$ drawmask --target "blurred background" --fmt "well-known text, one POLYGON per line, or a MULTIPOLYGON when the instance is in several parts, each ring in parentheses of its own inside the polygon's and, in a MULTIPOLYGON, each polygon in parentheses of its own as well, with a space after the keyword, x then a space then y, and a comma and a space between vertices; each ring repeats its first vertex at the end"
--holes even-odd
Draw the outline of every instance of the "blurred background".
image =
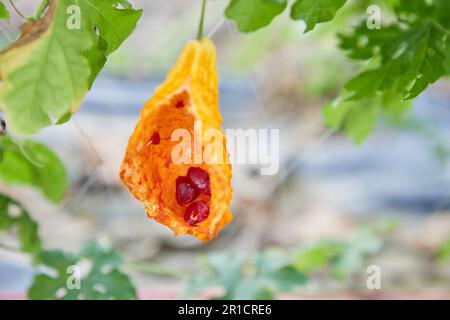
MULTIPOLYGON (((186 236, 174 237, 168 228, 147 218, 141 204, 131 196, 118 180, 118 170, 128 139, 139 116, 140 109, 173 64, 186 41, 195 37, 200 6, 199 0, 179 0, 161 1, 135 0, 135 7, 145 9, 135 32, 109 60, 79 110, 67 124, 45 128, 34 138, 49 145, 65 161, 70 177, 70 188, 62 205, 50 205, 35 189, 0 185, 0 190, 12 194, 24 204, 39 223, 45 247, 77 251, 83 242, 93 238, 108 239, 127 260, 134 261, 127 269, 142 299, 178 298, 191 289, 193 297, 213 297, 221 288, 202 288, 202 277, 211 264, 224 277, 247 276, 247 264, 233 264, 235 255, 241 253, 255 260, 272 255, 277 262, 277 254, 302 259, 296 266, 308 274, 308 280, 294 290, 276 290, 275 298, 450 298, 450 143, 450 82, 441 80, 420 96, 402 121, 380 120, 374 133, 362 144, 355 144, 348 137, 325 128, 321 112, 323 105, 336 97, 346 81, 356 72, 357 68, 336 46, 335 33, 342 31, 349 22, 348 16, 320 26, 313 33, 302 34, 302 25, 290 22, 286 15, 278 17, 271 26, 252 34, 239 34, 233 22, 224 19, 223 13, 228 0, 208 0, 205 31, 217 44, 220 76, 220 109, 224 119, 223 128, 280 128, 280 173, 274 176, 260 176, 258 166, 242 165, 234 166, 232 211, 235 219, 215 240, 205 244, 186 236), (382 274, 382 289, 370 291, 366 285, 366 270, 369 265, 380 266, 382 274), (345 254, 336 261, 328 257, 333 255, 327 241, 345 243, 345 254)), ((22 254, 0 249, 0 298, 23 298, 33 276, 30 261, 22 254)), ((2 31, 0 44, 4 47, 17 36, 21 20, 14 14, 8 23, 0 22, 2 31)), ((261 298, 261 280, 245 282, 245 288, 233 288, 236 297, 261 298)), ((30 14, 39 1, 18 0, 14 3, 25 14, 30 14)), ((237 286, 231 279, 224 285, 237 286)))

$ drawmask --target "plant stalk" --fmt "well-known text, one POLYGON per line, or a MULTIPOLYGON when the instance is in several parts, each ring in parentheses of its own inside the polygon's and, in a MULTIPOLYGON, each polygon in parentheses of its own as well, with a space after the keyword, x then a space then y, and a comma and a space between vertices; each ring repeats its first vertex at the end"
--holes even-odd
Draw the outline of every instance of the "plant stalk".
POLYGON ((167 268, 166 267, 155 264, 145 262, 135 261, 127 261, 127 266, 140 271, 156 275, 175 278, 184 279, 188 278, 189 274, 180 272, 180 271, 175 270, 167 268))
POLYGON ((197 36, 197 40, 201 40, 203 37, 204 22, 206 9, 206 1, 208 0, 202 0, 201 14, 200 19, 197 36))
POLYGON ((33 15, 33 19, 36 20, 40 19, 40 18, 44 12, 48 5, 48 0, 42 0, 33 15))

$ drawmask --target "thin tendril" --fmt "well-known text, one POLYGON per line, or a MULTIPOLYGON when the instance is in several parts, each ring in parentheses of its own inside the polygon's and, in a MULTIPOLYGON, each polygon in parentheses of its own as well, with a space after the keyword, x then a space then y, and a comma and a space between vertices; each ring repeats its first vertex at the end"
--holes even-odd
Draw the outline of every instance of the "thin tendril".
POLYGON ((13 8, 18 15, 20 15, 24 20, 25 18, 25 17, 18 9, 15 5, 13 1, 11 0, 9 0, 10 3, 13 8))
POLYGON ((200 20, 198 29, 197 40, 201 40, 203 37, 204 22, 206 7, 206 1, 208 0, 202 0, 202 3, 200 20))

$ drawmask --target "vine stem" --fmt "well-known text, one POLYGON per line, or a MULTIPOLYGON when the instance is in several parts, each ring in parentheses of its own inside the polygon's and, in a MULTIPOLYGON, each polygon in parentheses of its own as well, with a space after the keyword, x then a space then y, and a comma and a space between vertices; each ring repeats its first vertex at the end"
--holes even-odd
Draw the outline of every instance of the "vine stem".
POLYGON ((204 21, 206 9, 206 1, 208 0, 202 0, 201 14, 199 24, 197 36, 197 40, 201 40, 203 37, 204 21))
POLYGON ((36 10, 33 15, 33 19, 36 20, 37 20, 41 17, 48 5, 48 0, 42 0, 36 10))
POLYGON ((13 1, 14 0, 9 0, 10 3, 13 8, 17 14, 23 18, 24 20, 25 18, 25 17, 18 9, 15 5, 13 1))
POLYGON ((140 271, 152 274, 157 275, 176 278, 183 279, 189 278, 189 274, 180 272, 180 271, 175 270, 166 268, 166 267, 155 264, 145 262, 135 261, 127 261, 127 266, 140 271))

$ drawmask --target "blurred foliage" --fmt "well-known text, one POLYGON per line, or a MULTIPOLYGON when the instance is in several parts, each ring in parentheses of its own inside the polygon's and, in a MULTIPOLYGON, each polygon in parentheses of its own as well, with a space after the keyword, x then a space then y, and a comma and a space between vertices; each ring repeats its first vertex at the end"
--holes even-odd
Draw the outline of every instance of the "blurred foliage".
MULTIPOLYGON (((450 58, 447 54, 450 28, 450 3, 446 0, 429 1, 425 0, 363 1, 332 1, 324 0, 318 1, 298 0, 293 2, 291 9, 291 18, 302 20, 306 25, 305 32, 314 28, 317 23, 331 21, 329 28, 323 28, 330 33, 341 30, 358 16, 367 15, 361 22, 350 28, 350 32, 338 33, 339 47, 347 52, 347 57, 362 65, 362 71, 344 85, 344 90, 336 101, 325 106, 324 113, 326 123, 333 129, 342 129, 357 143, 364 141, 373 130, 380 115, 385 114, 398 116, 408 110, 409 104, 406 100, 414 99, 430 85, 449 72, 450 58), (368 11, 369 5, 376 5, 375 11, 368 11), (332 21, 336 15, 336 22, 332 21)), ((243 10, 240 14, 226 15, 236 21, 239 29, 246 32, 265 27, 268 23, 266 7, 272 1, 259 0, 260 5, 254 5, 251 13, 246 13, 245 5, 239 1, 231 1, 234 12, 239 12, 239 7, 243 10), (242 28, 249 23, 252 28, 242 28)), ((271 20, 281 12, 272 10, 271 20)), ((340 82, 339 76, 331 81, 340 82)), ((279 6, 287 4, 281 0, 279 6)))
POLYGON ((29 298, 34 299, 122 299, 136 299, 136 291, 131 281, 127 275, 120 270, 124 262, 117 252, 109 246, 94 240, 86 243, 77 255, 69 254, 59 250, 42 251, 39 256, 39 267, 43 267, 41 273, 36 274, 32 284, 28 291, 29 298), (77 289, 76 281, 80 281, 77 289), (85 272, 87 266, 89 271, 85 272), (79 274, 76 268, 79 268, 79 274))
MULTIPOLYGON (((230 19, 236 21, 238 29, 242 32, 253 32, 265 27, 271 23, 275 17, 279 15, 287 8, 288 0, 231 0, 225 11, 225 15, 230 19)), ((332 20, 338 11, 346 2, 346 0, 295 0, 291 7, 290 15, 293 20, 303 20, 306 25, 305 32, 312 30, 318 23, 326 22, 332 20)))
POLYGON ((7 20, 8 20, 10 16, 9 12, 5 6, 3 2, 3 0, 1 0, 0 3, 0 19, 7 20))
POLYGON ((371 98, 366 98, 358 101, 338 99, 332 103, 328 103, 323 109, 323 115, 327 126, 336 130, 342 128, 348 136, 352 138, 355 143, 361 143, 366 139, 375 128, 378 116, 382 113, 392 119, 399 119, 404 111, 411 107, 410 101, 402 101, 392 91, 388 91, 382 96, 371 98))
POLYGON ((87 242, 76 256, 60 250, 42 250, 41 241, 38 231, 38 225, 24 208, 17 202, 4 195, 0 194, 0 231, 16 231, 17 237, 20 244, 20 250, 31 255, 37 271, 28 292, 29 299, 136 299, 136 291, 129 277, 121 271, 124 261, 117 252, 107 243, 94 240, 87 242), (76 286, 77 280, 81 286, 76 286))
POLYGON ((191 279, 188 287, 184 293, 186 297, 190 297, 206 288, 219 287, 223 288, 225 291, 224 295, 217 298, 226 299, 274 299, 276 292, 280 290, 285 291, 305 283, 307 279, 305 274, 300 273, 293 268, 288 253, 278 249, 269 249, 261 252, 249 254, 240 252, 232 252, 214 253, 200 257, 199 262, 200 269, 191 279))
POLYGON ((402 115, 409 105, 404 101, 416 97, 430 85, 446 74, 446 64, 449 58, 446 54, 446 46, 449 30, 448 19, 441 11, 448 11, 449 2, 440 0, 429 3, 424 0, 403 1, 393 8, 397 21, 384 25, 379 29, 369 29, 366 20, 356 25, 350 33, 339 35, 340 42, 339 46, 346 51, 348 58, 367 62, 362 72, 346 83, 344 91, 336 104, 353 103, 369 109, 377 108, 380 112, 356 112, 360 115, 355 120, 354 109, 342 116, 342 107, 331 108, 325 106, 326 121, 330 123, 330 118, 336 117, 345 119, 336 128, 342 128, 357 142, 363 141, 374 128, 378 113, 402 115), (365 123, 364 128, 360 131, 360 122, 365 123), (388 109, 386 109, 386 99, 388 99, 388 109))
POLYGON ((316 26, 316 24, 329 21, 333 19, 337 12, 346 2, 346 0, 296 0, 293 4, 291 10, 291 18, 295 20, 303 20, 306 25, 305 33, 311 30, 316 26))
POLYGON ((38 189, 50 200, 54 202, 59 202, 63 197, 68 184, 67 174, 63 163, 54 152, 44 145, 29 139, 15 139, 8 135, 0 136, 0 177, 5 183, 12 184, 30 185, 38 189))
POLYGON ((445 262, 450 261, 450 238, 449 238, 440 245, 437 251, 436 256, 439 261, 445 262))
POLYGON ((284 11, 287 5, 288 0, 231 0, 225 11, 225 14, 228 18, 236 21, 238 29, 242 32, 250 32, 255 31, 268 25, 272 22, 273 19, 284 11))
MULTIPOLYGON (((335 279, 341 279, 363 270, 367 261, 381 250, 383 242, 380 237, 391 231, 394 225, 391 220, 384 220, 367 227, 361 228, 356 234, 346 240, 325 240, 301 246, 289 251, 278 248, 270 248, 256 253, 232 252, 212 253, 200 257, 198 272, 189 276, 189 285, 184 293, 186 297, 191 297, 206 288, 220 287, 224 290, 223 299, 276 299, 278 292, 288 292, 307 284, 317 271, 328 270, 335 279)), ((126 263, 108 242, 95 240, 87 242, 77 255, 58 250, 41 250, 40 239, 37 230, 37 225, 19 204, 5 196, 0 196, 0 230, 9 229, 14 226, 18 228, 18 237, 23 251, 33 254, 37 272, 27 293, 30 299, 136 299, 136 291, 130 279, 122 270, 126 263), (19 212, 13 213, 16 206, 19 212)), ((186 274, 183 270, 175 273, 164 273, 167 276, 186 274)), ((138 269, 153 273, 154 268, 142 268, 143 263, 138 269)), ((132 262, 125 265, 132 267, 132 262)))
POLYGON ((377 61, 376 66, 371 66, 352 79, 344 86, 349 93, 345 100, 358 100, 379 95, 389 89, 394 89, 395 93, 402 95, 402 99, 410 99, 416 97, 427 88, 429 84, 433 83, 445 74, 445 44, 448 33, 443 27, 433 22, 429 22, 423 18, 423 22, 410 25, 406 32, 400 25, 394 24, 378 29, 368 29, 365 21, 359 26, 354 29, 351 35, 340 35, 342 49, 348 51, 348 57, 357 60, 368 60, 377 61))
POLYGON ((21 251, 32 254, 34 257, 41 251, 41 241, 38 234, 38 225, 30 216, 26 209, 24 208, 17 202, 4 195, 0 194, 0 231, 16 231, 20 246, 21 251))
POLYGON ((185 297, 192 297, 207 288, 214 288, 219 287, 224 290, 224 295, 215 298, 224 299, 275 299, 278 292, 289 292, 309 283, 310 279, 319 271, 328 270, 334 279, 341 279, 364 270, 368 260, 380 252, 383 244, 381 237, 392 231, 395 225, 394 221, 388 219, 376 223, 371 226, 361 228, 357 233, 347 240, 322 240, 314 243, 303 245, 293 250, 288 251, 278 248, 269 248, 260 252, 253 253, 231 252, 213 253, 201 256, 199 260, 199 268, 195 274, 191 276, 190 282, 184 293, 185 297))

